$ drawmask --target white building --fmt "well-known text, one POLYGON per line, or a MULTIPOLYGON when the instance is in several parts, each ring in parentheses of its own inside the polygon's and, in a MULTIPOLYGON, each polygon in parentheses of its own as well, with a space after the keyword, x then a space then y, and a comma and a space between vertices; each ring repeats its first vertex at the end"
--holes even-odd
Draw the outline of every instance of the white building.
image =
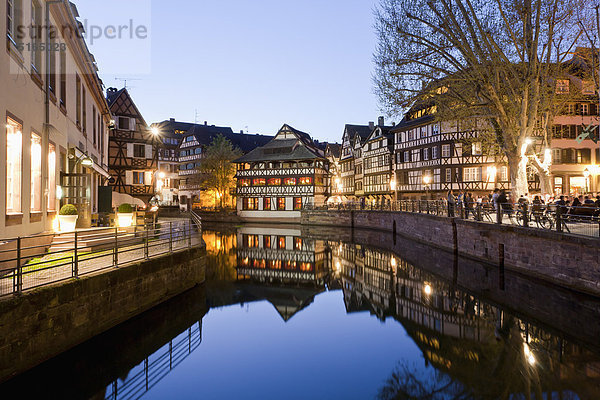
POLYGON ((54 218, 62 204, 71 203, 77 206, 79 213, 78 226, 90 226, 98 209, 98 187, 104 185, 107 174, 107 129, 110 119, 107 104, 102 91, 102 83, 98 77, 95 61, 78 31, 82 28, 75 6, 67 1, 50 4, 40 0, 8 0, 0 3, 0 30, 6 32, 5 51, 0 52, 0 109, 5 120, 0 137, 0 187, 5 188, 5 194, 0 196, 0 237, 6 238, 37 233, 51 229, 54 218), (49 29, 45 29, 45 7, 49 7, 49 29), (34 50, 48 46, 48 51, 34 50))

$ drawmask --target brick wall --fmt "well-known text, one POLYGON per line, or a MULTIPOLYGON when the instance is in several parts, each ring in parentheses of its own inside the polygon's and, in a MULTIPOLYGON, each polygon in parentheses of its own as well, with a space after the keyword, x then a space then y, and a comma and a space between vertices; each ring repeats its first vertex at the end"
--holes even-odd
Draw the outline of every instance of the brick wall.
POLYGON ((118 268, 28 292, 20 296, 11 296, 0 301, 0 381, 22 372, 95 336, 185 291, 204 281, 205 273, 205 248, 194 248, 155 259, 118 268))

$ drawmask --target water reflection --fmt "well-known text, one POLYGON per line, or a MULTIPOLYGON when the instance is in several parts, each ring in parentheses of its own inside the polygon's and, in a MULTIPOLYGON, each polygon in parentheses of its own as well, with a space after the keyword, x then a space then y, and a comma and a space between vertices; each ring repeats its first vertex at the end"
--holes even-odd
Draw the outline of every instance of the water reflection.
MULTIPOLYGON (((300 228, 286 227, 265 228, 248 226, 228 232, 206 231, 207 237, 217 236, 220 246, 208 246, 209 254, 220 261, 211 264, 214 269, 230 269, 229 277, 235 276, 235 301, 242 303, 265 299, 271 302, 285 322, 312 303, 314 296, 326 290, 342 289, 347 313, 366 311, 382 321, 392 318, 400 323, 421 351, 426 365, 435 368, 435 374, 427 374, 399 360, 399 365, 386 379, 379 392, 381 399, 407 398, 424 399, 468 398, 487 399, 597 398, 600 391, 600 365, 597 351, 568 339, 578 333, 556 331, 556 329, 516 315, 498 303, 475 296, 457 285, 456 280, 447 281, 433 273, 409 263, 393 252, 356 243, 306 237, 300 228), (230 254, 227 267, 223 263, 222 254, 230 254)), ((574 312, 571 299, 562 297, 564 309, 556 309, 557 314, 574 312)), ((527 304, 527 310, 536 310, 536 304, 527 304)), ((547 302, 547 298, 539 298, 540 303, 547 302)))

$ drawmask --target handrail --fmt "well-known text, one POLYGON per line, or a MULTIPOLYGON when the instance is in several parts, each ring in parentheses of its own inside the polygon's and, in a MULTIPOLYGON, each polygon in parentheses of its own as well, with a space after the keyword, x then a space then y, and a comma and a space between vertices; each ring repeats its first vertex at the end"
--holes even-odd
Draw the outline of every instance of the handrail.
POLYGON ((112 227, 106 228, 77 230, 70 232, 24 236, 4 241, 4 246, 9 248, 0 249, 0 297, 64 280, 74 278, 97 271, 141 260, 145 260, 192 247, 201 243, 201 224, 193 216, 187 219, 160 220, 154 223, 144 223, 125 228, 112 227), (54 236, 51 245, 30 243, 39 240, 48 242, 49 236, 54 236))

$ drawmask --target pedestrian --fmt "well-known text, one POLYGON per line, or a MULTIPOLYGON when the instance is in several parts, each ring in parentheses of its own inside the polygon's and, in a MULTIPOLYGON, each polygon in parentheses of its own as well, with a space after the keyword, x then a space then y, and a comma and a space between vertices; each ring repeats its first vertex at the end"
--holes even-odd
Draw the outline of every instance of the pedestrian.
POLYGON ((466 219, 468 219, 470 210, 472 210, 473 206, 473 198, 471 193, 469 192, 468 194, 467 192, 464 198, 465 218, 466 219))
POLYGON ((456 203, 456 199, 455 198, 452 190, 449 190, 447 197, 448 207, 448 217, 452 217, 452 219, 455 215, 454 212, 456 203))
POLYGON ((497 200, 499 196, 499 189, 497 188, 495 188, 492 194, 491 199, 492 205, 493 203, 494 210, 497 210, 498 208, 498 204, 497 200))

